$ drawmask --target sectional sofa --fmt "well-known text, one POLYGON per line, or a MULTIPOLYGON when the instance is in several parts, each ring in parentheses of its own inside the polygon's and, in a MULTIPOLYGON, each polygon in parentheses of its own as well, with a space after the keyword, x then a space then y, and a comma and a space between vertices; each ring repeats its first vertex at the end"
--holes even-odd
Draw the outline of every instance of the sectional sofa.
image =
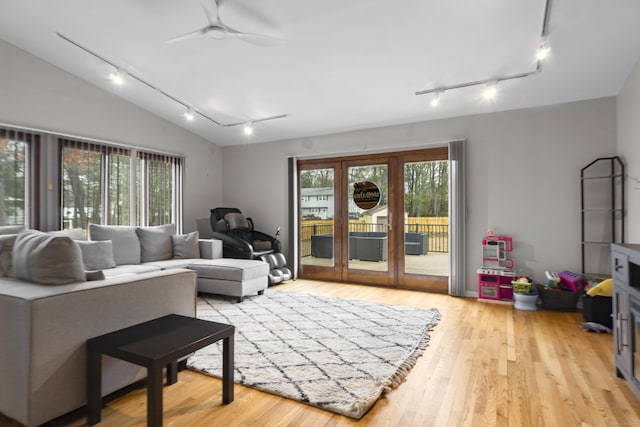
MULTIPOLYGON (((91 239, 87 241, 80 230, 48 233, 0 227, 0 412, 29 427, 40 425, 85 405, 85 341, 89 338, 172 313, 195 317, 195 304, 198 287, 218 294, 228 290, 233 293, 262 292, 267 285, 268 265, 259 261, 212 259, 222 253, 219 242, 198 239, 196 234, 175 235, 172 226, 140 228, 92 226, 89 232, 91 239), (244 268, 234 265, 233 261, 245 261, 244 268)), ((106 356, 103 361, 103 396, 120 389, 144 377, 144 369, 106 356)))

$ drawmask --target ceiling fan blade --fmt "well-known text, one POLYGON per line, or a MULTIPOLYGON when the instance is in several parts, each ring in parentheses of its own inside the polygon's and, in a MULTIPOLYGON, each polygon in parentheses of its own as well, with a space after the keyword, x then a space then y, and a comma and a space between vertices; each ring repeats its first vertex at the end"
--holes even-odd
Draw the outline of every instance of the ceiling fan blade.
POLYGON ((184 34, 174 37, 165 41, 165 43, 171 43, 180 41, 199 37, 203 36, 207 34, 207 29, 210 27, 206 27, 201 29, 184 34))
POLYGON ((210 25, 219 25, 220 22, 219 17, 219 5, 217 0, 202 0, 201 5, 210 25))
POLYGON ((228 26, 224 25, 225 28, 230 36, 234 36, 248 43, 260 46, 273 46, 279 44, 283 42, 283 40, 278 38, 266 35, 251 33, 247 33, 236 30, 228 26))

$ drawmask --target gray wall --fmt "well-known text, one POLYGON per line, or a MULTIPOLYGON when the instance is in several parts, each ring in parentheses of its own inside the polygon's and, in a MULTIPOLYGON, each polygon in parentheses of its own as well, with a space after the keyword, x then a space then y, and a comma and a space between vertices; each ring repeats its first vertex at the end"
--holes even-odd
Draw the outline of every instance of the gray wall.
POLYGON ((17 48, 1 40, 0 41, 0 123, 74 135, 185 155, 184 198, 184 231, 196 230, 195 218, 208 217, 209 209, 220 204, 222 193, 222 153, 219 147, 205 140, 135 106, 17 48))
POLYGON ((283 226, 282 241, 287 242, 287 156, 328 156, 433 146, 452 139, 468 139, 467 199, 467 290, 469 294, 477 292, 476 268, 481 264, 480 242, 488 228, 495 228, 499 233, 514 236, 514 255, 518 272, 542 280, 545 269, 560 271, 566 269, 580 272, 580 169, 596 157, 616 155, 616 98, 604 98, 554 106, 464 117, 260 144, 222 148, 224 179, 223 198, 226 205, 236 206, 255 219, 257 229, 268 231, 283 226))
POLYGON ((627 211, 627 235, 625 241, 636 243, 640 242, 640 220, 637 219, 640 214, 640 60, 627 79, 617 99, 618 139, 618 149, 625 162, 627 177, 626 183, 627 211))

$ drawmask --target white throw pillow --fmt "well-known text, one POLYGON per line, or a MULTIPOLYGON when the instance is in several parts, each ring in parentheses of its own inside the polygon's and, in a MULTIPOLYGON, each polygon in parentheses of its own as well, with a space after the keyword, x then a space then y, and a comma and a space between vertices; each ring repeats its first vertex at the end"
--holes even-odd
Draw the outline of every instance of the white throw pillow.
POLYGON ((82 254, 77 242, 65 236, 54 236, 34 230, 22 232, 17 236, 14 245, 12 258, 14 278, 42 284, 57 285, 85 281, 85 274, 82 262, 82 254))
POLYGON ((199 241, 199 235, 198 230, 190 233, 182 235, 173 235, 171 236, 173 247, 173 259, 183 259, 200 258, 199 241))

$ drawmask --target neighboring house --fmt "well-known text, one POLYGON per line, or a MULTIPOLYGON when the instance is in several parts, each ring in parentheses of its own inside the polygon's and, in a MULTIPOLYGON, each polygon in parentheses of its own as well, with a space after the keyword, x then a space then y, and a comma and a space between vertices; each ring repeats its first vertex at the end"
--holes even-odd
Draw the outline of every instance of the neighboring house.
POLYGON ((300 208, 302 217, 312 215, 320 219, 330 219, 334 211, 334 199, 333 188, 327 187, 320 188, 302 188, 300 194, 300 208))

